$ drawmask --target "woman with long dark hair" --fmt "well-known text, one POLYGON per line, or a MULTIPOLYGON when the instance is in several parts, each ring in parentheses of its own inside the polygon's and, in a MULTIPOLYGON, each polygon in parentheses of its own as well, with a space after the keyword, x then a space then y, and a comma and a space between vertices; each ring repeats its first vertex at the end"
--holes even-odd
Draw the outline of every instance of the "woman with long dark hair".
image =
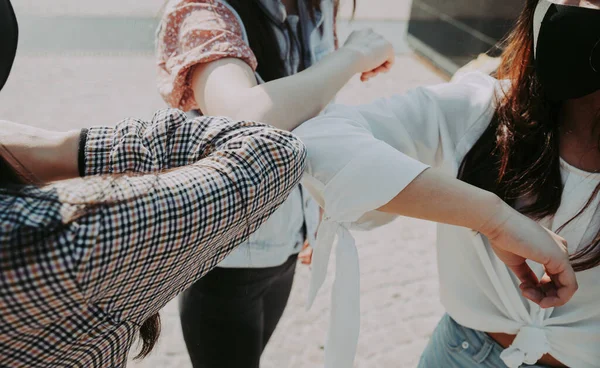
MULTIPOLYGON (((290 130, 318 114, 353 75, 358 74, 365 80, 389 69, 395 59, 391 44, 370 30, 355 31, 341 48, 337 47, 336 24, 337 0, 173 0, 166 3, 162 22, 157 38, 157 51, 159 75, 159 89, 168 105, 198 114, 219 115, 264 122, 285 130, 290 130)), ((300 185, 279 210, 255 233, 213 271, 182 294, 180 301, 180 312, 183 334, 194 367, 258 367, 261 356, 285 309, 292 286, 297 259, 309 264, 319 218, 318 206, 300 185), (236 354, 230 354, 232 344, 235 348, 236 354)))
MULTIPOLYGON (((358 269, 356 252, 348 229, 355 225, 366 229, 392 219, 394 215, 407 215, 440 222, 437 241, 441 299, 447 313, 436 329, 421 359, 420 367, 493 367, 506 366, 597 367, 600 359, 600 175, 600 2, 529 0, 506 42, 502 61, 495 78, 480 73, 466 74, 453 83, 421 88, 358 107, 335 106, 295 130, 307 147, 309 162, 304 182, 324 208, 325 214, 313 260, 313 298, 322 281, 333 236, 338 233, 338 268, 343 268, 334 285, 331 337, 328 356, 344 356, 353 353, 358 331, 358 269), (556 269, 543 259, 531 263, 497 248, 496 241, 506 233, 486 230, 490 218, 508 223, 517 221, 523 226, 536 222, 564 237, 572 267, 577 271, 579 290, 567 305, 556 301, 563 296, 554 288, 562 283, 556 269), (495 195, 485 198, 458 190, 455 178, 495 195), (441 193, 455 193, 455 200, 448 202, 439 197, 441 193), (438 180, 425 191, 424 181, 438 180), (411 156, 424 164, 406 161, 411 156)), ((524 245, 517 237, 513 244, 515 250, 524 245)))

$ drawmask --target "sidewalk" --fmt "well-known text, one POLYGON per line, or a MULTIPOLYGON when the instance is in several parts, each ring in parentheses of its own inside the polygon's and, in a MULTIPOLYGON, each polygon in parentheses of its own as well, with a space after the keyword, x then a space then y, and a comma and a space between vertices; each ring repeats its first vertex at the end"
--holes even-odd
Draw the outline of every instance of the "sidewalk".
MULTIPOLYGON (((155 110, 166 107, 156 91, 154 61, 152 53, 88 52, 21 50, 17 59, 13 74, 0 96, 0 117, 37 126, 58 129, 71 129, 100 124, 114 124, 129 115, 148 119, 155 110)), ((438 288, 433 224, 411 219, 400 219, 370 233, 355 232, 361 261, 362 319, 356 367, 406 368, 416 366, 420 354, 443 311, 438 300, 438 288)), ((308 288, 309 268, 299 265, 288 307, 263 356, 262 368, 304 368, 322 366, 323 349, 329 317, 330 293, 334 268, 332 263, 327 280, 311 310, 305 312, 305 302, 308 288)), ((422 64, 408 49, 402 49, 391 73, 364 84, 355 78, 339 93, 338 102, 351 104, 366 103, 375 98, 401 92, 416 86, 441 82, 442 78, 422 64)), ((77 0, 55 0, 51 2, 20 0, 16 11, 29 16, 102 17, 154 17, 163 0, 111 0, 92 2, 77 0)), ((191 367, 181 335, 176 300, 162 310, 163 331, 158 346, 148 358, 128 365, 133 368, 191 367)), ((372 22, 374 28, 392 25, 396 27, 408 18, 409 0, 359 0, 357 18, 364 22, 372 22)), ((401 36, 396 35, 396 42, 402 42, 401 36)), ((26 38, 28 29, 21 31, 26 38)))

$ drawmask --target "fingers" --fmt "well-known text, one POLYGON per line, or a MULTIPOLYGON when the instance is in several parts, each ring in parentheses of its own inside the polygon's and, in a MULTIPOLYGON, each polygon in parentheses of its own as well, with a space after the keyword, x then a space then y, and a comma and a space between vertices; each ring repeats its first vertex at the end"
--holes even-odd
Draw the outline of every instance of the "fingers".
POLYGON ((567 241, 563 238, 546 229, 545 230, 549 233, 557 247, 546 249, 544 254, 540 254, 538 258, 530 257, 534 261, 540 262, 544 265, 546 273, 541 279, 539 283, 532 288, 532 283, 528 283, 523 289, 523 295, 529 299, 537 303, 543 308, 557 307, 566 304, 573 296, 578 289, 578 285, 575 272, 571 266, 568 254, 567 241), (525 293, 526 290, 533 298, 529 298, 525 293), (543 296, 540 300, 540 292, 543 296))
POLYGON ((542 228, 535 222, 525 217, 514 216, 507 219, 503 226, 505 231, 498 236, 491 239, 491 245, 496 254, 511 270, 521 282, 520 288, 523 296, 544 308, 561 306, 567 303, 573 296, 577 290, 578 286, 575 273, 570 263, 566 241, 552 232, 542 228), (547 274, 539 280, 527 264, 526 260, 530 260, 543 265, 547 274), (513 230, 515 235, 510 235, 513 230), (517 222, 512 221, 519 218, 517 222))
POLYGON ((539 305, 544 300, 545 296, 543 292, 537 288, 528 288, 530 287, 522 289, 522 295, 526 298, 539 305))
POLYGON ((541 285, 541 289, 544 290, 545 297, 538 303, 542 308, 559 307, 566 304, 572 297, 576 289, 574 290, 562 286, 558 287, 552 282, 541 285))
MULTIPOLYGON (((525 282, 520 285, 523 296, 539 305, 543 308, 558 307, 566 304, 571 299, 578 288, 578 287, 575 277, 572 284, 562 284, 558 279, 557 275, 551 275, 545 274, 542 278, 539 283, 525 282)), ((569 267, 570 271, 565 269, 565 273, 569 273, 573 269, 569 267)), ((570 281, 570 276, 568 278, 570 281)))
POLYGON ((532 301, 538 305, 544 298, 546 296, 542 289, 539 287, 540 283, 537 277, 533 271, 524 260, 522 263, 516 266, 508 266, 511 270, 518 278, 522 282, 519 286, 524 297, 532 301))
POLYGON ((576 278, 575 273, 571 266, 569 265, 568 269, 562 273, 558 275, 552 275, 550 276, 556 289, 556 300, 549 301, 549 303, 553 303, 553 306, 561 306, 567 303, 573 296, 577 290, 578 286, 576 278))
POLYGON ((554 300, 557 296, 557 291, 555 286, 551 279, 548 275, 544 275, 544 276, 539 283, 525 282, 520 285, 523 296, 539 305, 544 304, 544 308, 546 308, 555 305, 549 305, 554 302, 554 300))
POLYGON ((298 258, 302 264, 306 265, 310 265, 312 261, 312 258, 313 250, 308 243, 309 242, 305 242, 303 247, 300 253, 298 254, 298 258))
POLYGON ((536 275, 533 271, 524 260, 521 264, 514 266, 508 266, 511 270, 518 278, 521 282, 521 285, 530 286, 534 286, 539 284, 539 281, 536 275))
POLYGON ((381 73, 388 73, 393 65, 394 61, 393 60, 391 61, 387 61, 383 64, 376 68, 370 71, 362 73, 361 76, 361 81, 365 82, 372 78, 381 73))
POLYGON ((551 259, 549 263, 545 265, 547 276, 544 277, 544 284, 549 286, 551 285, 556 291, 556 295, 546 303, 553 304, 552 306, 562 306, 569 300, 570 300, 577 290, 578 286, 576 275, 567 257, 565 256, 558 259, 551 259))
POLYGON ((360 79, 362 82, 366 82, 367 81, 376 75, 375 73, 371 72, 366 72, 361 74, 360 79))
POLYGON ((386 61, 385 63, 375 69, 374 71, 380 73, 385 73, 389 72, 393 64, 393 61, 386 61))
POLYGON ((558 292, 557 294, 558 287, 554 282, 548 275, 544 275, 540 281, 540 287, 545 296, 550 297, 558 297, 558 292))

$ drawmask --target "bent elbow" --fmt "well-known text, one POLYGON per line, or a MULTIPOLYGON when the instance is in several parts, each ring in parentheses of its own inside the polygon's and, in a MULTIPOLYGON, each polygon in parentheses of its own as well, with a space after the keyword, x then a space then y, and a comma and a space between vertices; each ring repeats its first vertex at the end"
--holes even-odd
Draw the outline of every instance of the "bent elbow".
POLYGON ((296 136, 290 133, 283 132, 288 138, 288 146, 286 152, 286 158, 281 161, 281 167, 283 170, 284 174, 288 179, 286 181, 290 191, 299 183, 303 175, 307 165, 307 149, 303 142, 296 136))

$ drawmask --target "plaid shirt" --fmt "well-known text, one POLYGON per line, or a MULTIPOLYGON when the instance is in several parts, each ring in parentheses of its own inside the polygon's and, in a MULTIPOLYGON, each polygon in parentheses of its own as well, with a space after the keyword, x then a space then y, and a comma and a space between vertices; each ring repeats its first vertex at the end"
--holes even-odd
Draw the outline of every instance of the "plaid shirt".
POLYGON ((253 122, 230 122, 223 118, 199 117, 191 120, 175 109, 157 112, 151 123, 130 119, 113 127, 90 128, 85 147, 86 175, 136 172, 156 175, 99 176, 60 182, 43 188, 26 188, 17 195, 0 190, 0 367, 123 367, 140 325, 179 293, 218 264, 235 246, 246 239, 285 199, 301 178, 306 156, 303 144, 290 134, 253 122))

